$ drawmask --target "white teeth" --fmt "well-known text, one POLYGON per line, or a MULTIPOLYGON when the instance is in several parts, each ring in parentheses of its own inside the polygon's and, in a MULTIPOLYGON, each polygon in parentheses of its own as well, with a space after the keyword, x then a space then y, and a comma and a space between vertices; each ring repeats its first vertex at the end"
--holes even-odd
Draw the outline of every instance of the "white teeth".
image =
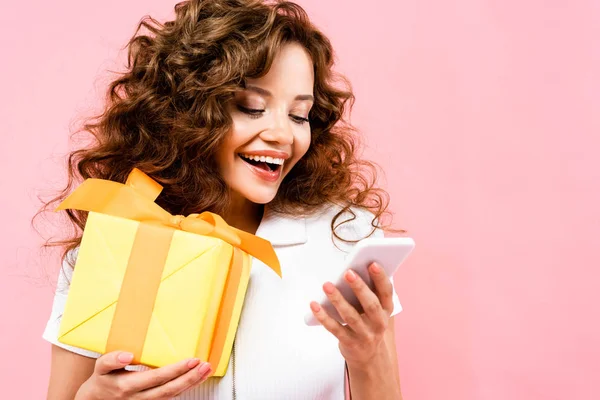
POLYGON ((259 162, 266 162, 272 164, 283 165, 285 160, 282 158, 276 158, 268 156, 262 156, 246 154, 240 154, 241 157, 259 162))

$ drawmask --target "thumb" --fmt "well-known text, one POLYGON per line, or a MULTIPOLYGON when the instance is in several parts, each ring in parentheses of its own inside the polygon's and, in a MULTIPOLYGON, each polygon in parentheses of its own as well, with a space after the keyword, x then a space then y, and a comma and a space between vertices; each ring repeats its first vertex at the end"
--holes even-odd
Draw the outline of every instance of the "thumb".
POLYGON ((98 358, 96 362, 94 371, 96 374, 103 375, 107 374, 115 370, 121 369, 128 365, 132 362, 134 357, 132 353, 123 352, 119 351, 115 351, 105 354, 98 358))

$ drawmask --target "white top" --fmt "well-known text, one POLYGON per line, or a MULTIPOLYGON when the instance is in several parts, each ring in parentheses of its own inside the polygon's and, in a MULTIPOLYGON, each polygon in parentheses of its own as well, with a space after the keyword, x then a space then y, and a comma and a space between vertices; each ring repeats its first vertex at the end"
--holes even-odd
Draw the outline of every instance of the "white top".
MULTIPOLYGON (((295 218, 273 214, 267 208, 256 235, 271 241, 281 264, 283 280, 259 260, 253 261, 249 284, 234 346, 235 368, 230 360, 226 375, 221 378, 212 378, 176 397, 183 400, 233 399, 233 374, 235 378, 236 399, 247 400, 290 400, 341 399, 345 398, 344 361, 338 347, 338 340, 321 326, 308 327, 303 321, 311 300, 319 300, 322 295, 322 284, 337 278, 344 270, 344 258, 352 245, 332 239, 330 223, 337 210, 332 207, 317 215, 306 218, 295 218)), ((99 354, 66 345, 57 341, 60 319, 64 309, 72 269, 65 263, 60 274, 51 314, 43 335, 44 339, 58 346, 89 357, 98 357, 99 354)), ((338 228, 338 234, 345 239, 359 239, 370 233, 372 213, 356 209, 357 219, 338 228)), ((394 289, 394 316, 402 309, 394 289)), ((374 237, 383 237, 383 231, 376 230, 374 237)))

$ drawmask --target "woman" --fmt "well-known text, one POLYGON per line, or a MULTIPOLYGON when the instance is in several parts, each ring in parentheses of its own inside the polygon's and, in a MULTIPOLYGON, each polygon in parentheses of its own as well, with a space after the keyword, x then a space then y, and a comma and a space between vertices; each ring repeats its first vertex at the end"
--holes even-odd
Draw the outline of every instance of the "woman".
MULTIPOLYGON (((352 127, 341 118, 353 97, 351 92, 334 86, 333 53, 329 40, 310 23, 304 11, 296 4, 285 2, 273 4, 247 0, 191 0, 176 5, 176 19, 162 25, 151 18, 140 23, 152 34, 134 36, 129 44, 129 70, 111 85, 108 108, 97 120, 83 127, 97 139, 91 147, 73 152, 69 159, 69 184, 57 201, 65 198, 76 179, 93 177, 123 182, 135 166, 165 186, 157 202, 174 215, 210 210, 223 216, 230 225, 265 238, 272 242, 282 266, 283 281, 264 269, 253 268, 229 368, 224 378, 211 378, 211 366, 194 358, 153 370, 130 368, 131 355, 123 351, 100 355, 57 342, 58 329, 81 233, 64 243, 66 256, 45 337, 53 345, 48 399, 184 399, 343 399, 346 368, 353 399, 401 399, 392 315, 401 310, 392 282, 376 264, 369 268, 377 289, 373 292, 350 270, 344 275, 368 312, 361 314, 348 304, 329 281, 342 273, 345 252, 355 241, 370 235, 383 236, 378 220, 385 211, 385 192, 375 188, 365 168, 373 165, 355 158, 352 127), (313 301, 323 290, 349 324, 345 327, 331 318, 313 301), (308 328, 302 320, 309 308, 324 326, 308 328)), ((84 212, 66 211, 80 232, 87 218, 84 212)))

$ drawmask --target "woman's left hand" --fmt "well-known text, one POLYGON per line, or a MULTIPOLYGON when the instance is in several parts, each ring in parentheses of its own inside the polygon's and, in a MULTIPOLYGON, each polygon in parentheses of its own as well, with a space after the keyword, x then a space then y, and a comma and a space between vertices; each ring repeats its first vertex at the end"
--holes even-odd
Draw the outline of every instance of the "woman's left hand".
POLYGON ((348 303, 339 291, 332 283, 328 282, 323 285, 323 290, 347 325, 344 326, 328 315, 326 311, 316 302, 311 302, 311 309, 314 315, 326 329, 338 338, 340 350, 349 366, 366 367, 372 359, 385 351, 384 340, 384 334, 390 322, 390 316, 393 310, 393 288, 389 278, 378 264, 374 263, 369 266, 368 270, 375 287, 375 291, 371 290, 359 276, 351 270, 346 271, 344 276, 346 281, 352 289, 365 312, 361 315, 358 310, 348 303))

